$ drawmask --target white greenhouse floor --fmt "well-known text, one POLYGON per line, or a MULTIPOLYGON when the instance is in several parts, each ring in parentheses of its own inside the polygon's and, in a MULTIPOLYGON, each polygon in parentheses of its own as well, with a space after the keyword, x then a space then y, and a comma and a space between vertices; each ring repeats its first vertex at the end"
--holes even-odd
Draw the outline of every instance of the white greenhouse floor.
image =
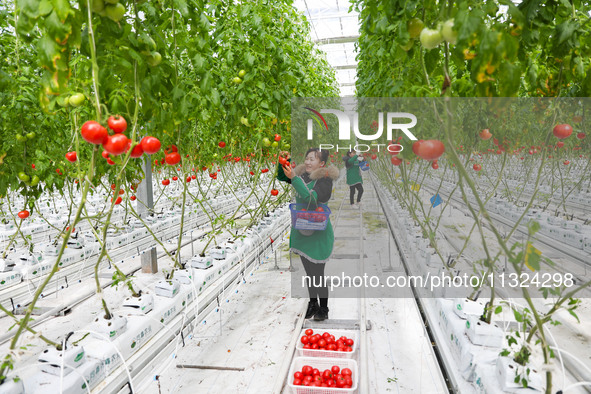
MULTIPOLYGON (((193 337, 185 340, 186 346, 178 349, 176 358, 161 368, 158 380, 135 383, 142 393, 271 393, 277 379, 281 380, 280 371, 285 359, 291 364, 291 351, 288 346, 300 314, 305 311, 307 299, 290 298, 290 286, 289 257, 286 243, 279 245, 281 252, 277 254, 279 270, 275 269, 274 258, 266 259, 228 301, 222 300, 220 311, 214 311, 205 319, 207 323, 199 322, 193 337), (177 369, 176 364, 239 368, 243 371, 212 369, 177 369)), ((366 299, 366 312, 372 328, 367 331, 368 355, 367 372, 371 393, 442 393, 447 392, 414 299, 366 299)), ((330 319, 359 319, 357 299, 331 298, 329 302, 330 319)), ((363 213, 374 211, 377 207, 373 189, 368 184, 363 200, 363 213)), ((366 246, 367 263, 381 264, 380 248, 366 246)), ((360 213, 345 206, 341 212, 341 224, 358 217, 360 213)), ((365 226, 366 241, 378 238, 376 233, 388 230, 365 226)), ((336 224, 335 232, 337 240, 353 227, 336 224)), ((342 184, 330 205, 343 201, 345 190, 342 184)), ((293 256, 293 263, 296 268, 301 265, 298 256, 293 256)), ((286 382, 284 393, 291 392, 286 382)), ((343 253, 338 244, 335 253, 343 253)), ((359 363, 359 350, 355 355, 359 363)), ((292 379, 288 376, 288 384, 292 379)))

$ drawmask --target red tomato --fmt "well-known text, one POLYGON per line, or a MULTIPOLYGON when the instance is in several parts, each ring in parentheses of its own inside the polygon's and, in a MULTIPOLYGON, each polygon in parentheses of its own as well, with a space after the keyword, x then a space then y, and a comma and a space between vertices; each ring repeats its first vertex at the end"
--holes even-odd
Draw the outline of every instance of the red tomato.
POLYGON ((352 374, 352 370, 348 368, 343 368, 341 372, 342 375, 345 376, 351 376, 352 374))
POLYGON ((371 157, 372 160, 376 160, 377 156, 376 154, 372 154, 371 157))
POLYGON ((186 178, 186 182, 188 183, 191 182, 191 177, 190 176, 186 178))
POLYGON ((274 189, 271 190, 271 195, 273 196, 277 196, 279 192, 278 190, 274 189))
POLYGON ((173 181, 177 181, 178 179, 178 177, 177 176, 173 176, 172 179, 173 181))
POLYGON ((116 156, 122 154, 126 150, 128 139, 125 135, 121 134, 117 134, 108 137, 106 142, 103 144, 103 148, 110 154, 116 156))
POLYGON ((116 163, 110 158, 109 159, 108 157, 107 162, 109 165, 113 165, 116 163))
POLYGON ((303 376, 302 372, 298 371, 294 373, 294 379, 298 379, 299 380, 303 379, 304 374, 303 376))
POLYGON ((582 132, 581 132, 577 134, 577 138, 582 140, 583 139, 586 137, 586 134, 582 132))
POLYGON ((267 168, 265 168, 260 171, 263 173, 265 173, 269 171, 267 168))
POLYGON ((309 343, 309 339, 308 336, 304 335, 305 336, 302 336, 300 341, 301 341, 302 344, 306 344, 309 343))
POLYGON ((483 129, 479 134, 480 138, 483 140, 487 140, 491 138, 492 136, 492 135, 489 131, 489 129, 483 129))
POLYGON ((431 160, 438 159, 445 151, 445 146, 441 141, 437 140, 427 140, 422 142, 418 148, 418 156, 426 160, 431 160))
MULTIPOLYGON (((141 143, 139 143, 135 145, 130 155, 133 158, 138 158, 142 156, 144 152, 141 143)), ((132 142, 129 142, 129 146, 131 143, 132 142)), ((127 151, 129 149, 128 147, 127 151)))
MULTIPOLYGON (((121 197, 117 197, 117 199, 115 201, 115 205, 117 205, 121 203, 122 202, 122 198, 121 197)), ((113 201, 112 198, 111 201, 113 201)))
POLYGON ((281 140, 281 136, 279 134, 275 134, 274 136, 274 140, 277 142, 279 142, 281 140))
POLYGON ((325 339, 320 339, 318 342, 319 349, 320 348, 325 348, 327 344, 325 339))
POLYGON ((415 155, 419 155, 419 149, 421 145, 424 140, 418 140, 420 141, 415 141, 412 146, 412 150, 415 155))
POLYGON ((564 146, 564 142, 560 141, 559 142, 558 141, 556 145, 558 148, 562 148, 564 146))
POLYGON ((220 141, 218 145, 220 148, 224 148, 226 145, 226 143, 222 141, 221 142, 220 141))
POLYGON ((18 214, 17 214, 19 218, 24 219, 28 218, 30 214, 29 211, 25 210, 21 210, 23 211, 18 212, 18 214))
POLYGON ((169 179, 165 179, 162 181, 162 185, 166 186, 170 184, 170 180, 169 179))
POLYGON ((88 121, 83 124, 81 130, 81 134, 84 140, 92 144, 103 144, 108 139, 108 134, 107 130, 96 121, 88 121))
POLYGON ((181 158, 180 154, 177 152, 174 152, 170 153, 165 156, 165 160, 168 165, 175 165, 180 162, 181 158))
POLYGON ((298 385, 302 385, 302 380, 300 379, 294 379, 293 384, 293 385, 298 386, 298 385))
POLYGON ((340 367, 336 365, 333 365, 331 369, 332 373, 336 375, 337 373, 338 375, 340 371, 340 367))
POLYGON ((346 345, 349 346, 353 346, 354 342, 354 340, 350 338, 347 338, 345 342, 346 345))
POLYGON ((101 154, 103 158, 108 159, 109 159, 109 153, 107 151, 103 150, 101 154))
POLYGON ((196 175, 192 175, 191 177, 193 180, 196 179, 196 175))
POLYGON ((570 161, 568 160, 566 160, 562 163, 565 165, 569 165, 570 163, 570 161))
POLYGON ((320 335, 316 334, 315 334, 311 336, 309 340, 311 342, 309 343, 315 344, 319 341, 320 337, 320 335))
POLYGON ((305 333, 307 336, 311 336, 313 334, 313 330, 311 329, 307 329, 305 332, 305 333))
POLYGON ((482 168, 480 164, 475 164, 474 163, 473 168, 475 171, 480 171, 482 168))
POLYGON ((403 161, 399 158, 395 156, 392 156, 391 159, 391 163, 396 166, 399 166, 402 162, 403 161))
POLYGON ((122 189, 120 189, 118 193, 120 195, 124 194, 124 190, 122 189))
POLYGON ((161 146, 161 145, 160 141, 156 138, 151 136, 147 136, 143 138, 142 139, 140 143, 142 148, 144 152, 150 155, 156 153, 160 150, 161 146))
POLYGON ((65 157, 68 161, 72 162, 76 162, 77 160, 77 155, 76 151, 72 151, 67 153, 66 153, 65 157))
POLYGON ((284 157, 279 157, 278 161, 280 165, 284 166, 285 164, 286 166, 287 161, 288 160, 284 157))
POLYGON ((569 137, 572 133, 573 129, 572 128, 569 124, 560 124, 556 126, 555 126, 553 130, 553 133, 557 138, 562 139, 569 137))
POLYGON ((437 170, 439 167, 438 163, 434 162, 433 162, 431 166, 432 166, 432 169, 437 170))
POLYGON ((320 376, 320 371, 316 368, 314 368, 312 372, 312 375, 315 376, 320 376))
POLYGON ((127 124, 126 120, 122 117, 118 115, 114 116, 110 116, 108 119, 108 127, 116 133, 123 133, 127 128, 127 124))
POLYGON ((134 195, 133 194, 130 198, 131 201, 135 201, 136 200, 136 196, 134 195))
POLYGON ((165 155, 175 152, 178 152, 178 147, 177 149, 176 145, 172 144, 173 145, 169 145, 164 151, 165 155))
POLYGON ((303 375, 307 376, 311 376, 313 371, 313 369, 312 367, 308 365, 304 365, 302 368, 302 371, 303 375))

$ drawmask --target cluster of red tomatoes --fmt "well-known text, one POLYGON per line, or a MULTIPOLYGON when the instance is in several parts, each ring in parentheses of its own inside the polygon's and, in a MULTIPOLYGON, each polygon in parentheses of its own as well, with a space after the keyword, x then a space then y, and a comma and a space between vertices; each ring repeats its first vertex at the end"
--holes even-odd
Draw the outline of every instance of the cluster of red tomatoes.
MULTIPOLYGON (((299 212, 296 214, 296 218, 306 220, 310 222, 321 222, 326 221, 327 217, 328 216, 322 213, 316 213, 311 211, 309 212, 308 213, 306 209, 302 209, 299 211, 305 211, 303 212, 299 212)), ((324 212, 324 209, 321 207, 319 207, 314 210, 317 212, 324 212)))
POLYGON ((351 352, 353 349, 354 341, 353 339, 342 336, 337 340, 334 335, 324 332, 322 335, 314 333, 312 329, 307 329, 300 340, 304 349, 325 350, 332 351, 351 352))
MULTIPOLYGON (((110 116, 107 121, 109 129, 115 134, 110 135, 106 128, 96 121, 88 121, 84 123, 81 129, 81 134, 84 140, 91 144, 102 145, 104 150, 102 155, 107 161, 111 165, 115 164, 109 156, 109 154, 115 156, 128 152, 131 147, 131 140, 126 137, 123 133, 127 128, 127 122, 122 116, 110 116)), ((139 158, 145 153, 150 155, 159 151, 161 146, 160 142, 156 137, 146 136, 138 143, 133 148, 130 155, 133 158, 139 158)), ((77 153, 74 151, 66 153, 66 159, 71 162, 77 161, 77 153)))
POLYGON ((293 385, 299 386, 316 387, 350 388, 353 386, 352 373, 351 369, 347 368, 340 369, 338 365, 333 365, 331 369, 327 369, 322 372, 316 368, 308 365, 303 365, 302 370, 294 373, 293 385))

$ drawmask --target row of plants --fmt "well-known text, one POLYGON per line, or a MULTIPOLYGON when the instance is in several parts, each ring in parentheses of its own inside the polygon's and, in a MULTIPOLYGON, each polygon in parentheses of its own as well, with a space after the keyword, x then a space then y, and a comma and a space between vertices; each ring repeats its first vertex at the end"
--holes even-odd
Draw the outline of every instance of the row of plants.
MULTIPOLYGON (((84 0, 72 1, 18 1, 0 4, 0 159, 0 196, 8 202, 2 205, 4 220, 14 220, 17 228, 32 217, 42 217, 38 201, 48 195, 66 200, 70 211, 67 225, 61 230, 59 254, 51 271, 36 290, 24 316, 18 319, 18 327, 0 368, 0 378, 3 382, 14 363, 14 351, 32 318, 32 311, 42 292, 57 271, 71 233, 82 220, 88 222, 101 246, 106 245, 115 207, 124 206, 126 214, 143 220, 134 210, 137 189, 143 187, 144 167, 151 166, 160 189, 155 198, 173 198, 181 206, 181 221, 177 246, 180 250, 187 201, 193 201, 208 213, 205 200, 216 196, 207 192, 213 183, 221 183, 216 192, 234 194, 238 203, 237 213, 247 209, 246 202, 249 198, 259 199, 258 208, 250 211, 248 217, 253 223, 286 198, 270 183, 279 151, 290 149, 290 101, 293 96, 333 96, 337 94, 335 77, 324 56, 312 46, 307 20, 286 1, 259 1, 242 3, 198 0, 165 2, 84 0), (104 197, 104 208, 96 215, 89 215, 86 204, 90 194, 104 197), (19 194, 21 216, 7 210, 19 194), (237 197, 235 191, 246 184, 252 190, 246 198, 237 197), (191 182, 199 183, 196 195, 188 189, 191 182), (177 183, 175 193, 163 192, 177 183), (270 191, 261 198, 260 189, 270 191)), ((221 230, 231 228, 236 215, 215 215, 209 216, 211 228, 206 248, 221 230)), ((97 270, 109 257, 109 249, 102 247, 94 265, 96 291, 108 320, 112 315, 102 295, 97 270)), ((8 243, 26 247, 27 238, 17 231, 8 243)), ((178 253, 172 257, 175 266, 182 266, 178 253)))

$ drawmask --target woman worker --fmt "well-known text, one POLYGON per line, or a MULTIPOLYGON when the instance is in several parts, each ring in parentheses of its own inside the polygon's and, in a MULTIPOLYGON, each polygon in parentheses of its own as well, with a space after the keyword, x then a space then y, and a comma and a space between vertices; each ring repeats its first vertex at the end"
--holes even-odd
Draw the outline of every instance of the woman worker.
POLYGON ((360 203, 364 190, 362 186, 363 182, 360 171, 359 166, 361 156, 358 156, 354 151, 350 151, 342 158, 345 163, 346 171, 346 182, 350 188, 350 203, 352 208, 354 206, 354 202, 355 190, 358 189, 357 202, 357 207, 359 207, 360 203))
MULTIPOLYGON (((306 313, 306 319, 314 317, 314 320, 320 321, 328 318, 328 288, 324 282, 324 275, 325 265, 332 253, 334 242, 334 235, 332 226, 329 219, 325 230, 301 230, 291 229, 290 240, 290 250, 296 254, 300 255, 306 274, 310 279, 308 290, 310 299, 306 313)), ((334 165, 326 166, 329 151, 312 148, 306 152, 305 163, 292 169, 290 163, 278 168, 277 179, 289 182, 295 190, 296 198, 296 203, 306 204, 309 211, 314 211, 320 203, 327 203, 331 197, 333 182, 339 175, 339 171, 334 165)))

